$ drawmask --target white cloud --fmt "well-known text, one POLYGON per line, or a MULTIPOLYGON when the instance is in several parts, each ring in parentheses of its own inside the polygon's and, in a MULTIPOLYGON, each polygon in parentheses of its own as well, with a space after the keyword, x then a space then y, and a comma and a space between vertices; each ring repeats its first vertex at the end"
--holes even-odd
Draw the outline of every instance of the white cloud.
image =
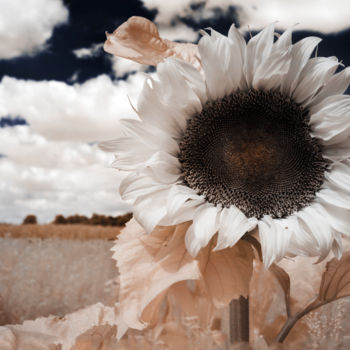
POLYGON ((136 101, 142 86, 144 78, 143 74, 136 74, 129 77, 127 81, 114 82, 107 75, 101 75, 82 84, 69 85, 59 81, 40 81, 22 80, 5 76, 0 83, 0 116, 10 115, 15 116, 19 115, 26 119, 32 130, 48 139, 55 140, 83 141, 87 142, 98 141, 115 138, 118 132, 118 119, 127 118, 137 117, 129 103, 128 95, 132 101, 136 101))
POLYGON ((0 159, 0 191, 2 199, 0 205, 0 221, 19 222, 29 213, 34 213, 43 222, 51 221, 56 214, 70 215, 77 213, 90 215, 94 212, 116 215, 132 209, 118 196, 118 186, 124 174, 110 168, 113 155, 102 152, 94 141, 101 141, 116 138, 119 133, 119 119, 137 117, 129 102, 128 95, 135 105, 145 78, 142 73, 131 75, 126 81, 114 81, 106 75, 101 75, 82 84, 69 85, 59 81, 41 81, 21 80, 5 76, 0 83, 0 116, 22 116, 30 125, 4 128, 0 128, 0 154, 7 156, 0 159))
POLYGON ((314 0, 304 1, 306 0, 295 0, 291 1, 285 0, 266 0, 262 3, 258 0, 235 0, 234 3, 240 6, 238 11, 240 24, 243 26, 249 25, 252 29, 260 29, 274 21, 278 21, 277 27, 283 29, 299 23, 296 29, 301 30, 310 30, 327 33, 340 31, 350 27, 350 2, 347 0, 330 0, 326 1, 314 0))
POLYGON ((103 54, 103 43, 100 43, 96 44, 96 43, 87 48, 82 48, 74 50, 73 51, 74 54, 77 58, 84 59, 99 56, 102 52, 103 54))
POLYGON ((110 57, 112 64, 112 69, 114 73, 115 77, 123 77, 125 74, 135 72, 144 72, 147 70, 148 66, 144 65, 138 63, 124 58, 118 57, 111 55, 108 56, 110 57))
POLYGON ((171 25, 165 25, 161 23, 158 25, 158 29, 161 37, 170 40, 179 40, 189 42, 194 42, 198 37, 198 32, 195 31, 191 28, 181 23, 177 23, 176 25, 169 26, 171 25))
POLYGON ((34 54, 44 49, 47 41, 52 35, 54 27, 63 24, 67 22, 69 13, 62 0, 0 0, 0 59, 9 59, 20 56, 34 54))
POLYGON ((182 0, 173 1, 155 0, 142 0, 145 7, 149 9, 156 9, 158 12, 156 17, 156 21, 162 23, 169 23, 178 16, 184 16, 190 13, 190 5, 203 2, 204 1, 182 0))
POLYGON ((238 14, 238 20, 240 24, 246 31, 248 24, 251 30, 258 30, 275 21, 278 21, 277 28, 284 29, 298 23, 297 30, 312 30, 327 33, 340 31, 350 27, 350 2, 347 0, 291 0, 209 0, 205 1, 181 0, 174 2, 168 2, 161 0, 142 0, 145 6, 150 9, 157 9, 156 21, 162 23, 169 23, 179 17, 188 16, 196 19, 212 17, 214 13, 213 9, 217 8, 222 9, 224 13, 231 6, 236 7, 238 14), (191 9, 191 5, 199 4, 203 5, 198 9, 191 9))
POLYGON ((109 167, 113 156, 100 151, 97 146, 68 141, 50 141, 32 132, 29 126, 19 126, 12 128, 0 128, 0 137, 2 141, 0 145, 0 153, 7 154, 6 158, 0 159, 0 190, 2 198, 0 205, 0 222, 21 222, 26 215, 32 213, 38 216, 41 222, 49 222, 59 213, 70 215, 77 213, 89 215, 95 212, 116 215, 130 210, 129 206, 120 200, 117 189, 120 182, 124 175, 109 167))

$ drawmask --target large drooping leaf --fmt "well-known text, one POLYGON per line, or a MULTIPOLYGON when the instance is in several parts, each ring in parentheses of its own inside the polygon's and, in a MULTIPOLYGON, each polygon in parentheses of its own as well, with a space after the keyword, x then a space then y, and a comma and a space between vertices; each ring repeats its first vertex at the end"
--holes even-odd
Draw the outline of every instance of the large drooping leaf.
POLYGON ((341 298, 341 297, 350 296, 350 252, 346 252, 340 260, 334 258, 329 262, 327 263, 325 271, 322 277, 319 294, 319 298, 321 301, 328 302, 341 298))
POLYGON ((132 328, 141 329, 145 328, 148 322, 156 323, 155 319, 161 300, 158 296, 174 283, 184 280, 199 279, 200 275, 198 267, 198 263, 187 251, 184 242, 184 235, 189 224, 187 223, 176 226, 164 227, 159 227, 150 234, 146 234, 136 221, 132 220, 122 232, 119 236, 116 244, 113 250, 115 251, 113 258, 117 260, 120 276, 120 313, 122 318, 127 325, 132 328), (152 307, 148 307, 145 314, 144 311, 153 300, 152 307))
POLYGON ((213 251, 210 245, 200 251, 198 257, 200 269, 202 276, 202 285, 206 290, 210 298, 216 307, 221 307, 228 304, 233 299, 238 299, 241 295, 247 297, 249 293, 249 286, 253 268, 253 251, 251 246, 248 242, 241 240, 232 247, 217 251, 213 251))
MULTIPOLYGON (((193 257, 187 252, 185 244, 185 234, 190 224, 189 222, 174 226, 164 227, 158 227, 150 234, 146 234, 134 219, 127 226, 119 236, 114 249, 115 253, 113 257, 117 260, 120 276, 120 315, 124 322, 131 328, 142 329, 148 325, 155 326, 159 320, 161 307, 164 299, 168 292, 170 287, 181 281, 196 280, 194 288, 199 288, 199 296, 216 307, 227 305, 233 299, 248 295, 250 279, 252 274, 253 252, 250 244, 245 241, 239 241, 235 246, 218 251, 213 251, 213 242, 199 252, 197 257, 193 257)), ((178 303, 182 303, 181 298, 189 295, 178 292, 178 303)))

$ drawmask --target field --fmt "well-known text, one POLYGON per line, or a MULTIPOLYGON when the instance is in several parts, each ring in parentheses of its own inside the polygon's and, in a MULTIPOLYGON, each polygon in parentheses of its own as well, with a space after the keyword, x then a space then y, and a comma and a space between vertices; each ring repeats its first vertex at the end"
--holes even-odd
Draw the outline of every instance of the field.
MULTIPOLYGON (((114 317, 114 305, 118 300, 118 272, 110 250, 116 237, 122 228, 74 224, 68 225, 18 225, 0 224, 0 349, 18 350, 15 343, 3 348, 2 336, 25 343, 20 349, 41 350, 134 350, 138 349, 157 350, 179 350, 223 350, 234 349, 227 346, 228 325, 227 308, 218 316, 210 329, 201 329, 198 317, 183 318, 174 299, 173 313, 178 315, 176 321, 167 323, 164 328, 142 332, 132 331, 120 343, 115 340, 115 326, 102 325, 114 317), (51 347, 56 335, 66 340, 62 347, 51 347), (47 335, 37 338, 40 332, 47 335), (97 344, 97 337, 102 342, 97 344)), ((343 349, 350 349, 350 297, 332 303, 307 315, 291 334, 286 349, 316 350, 343 349)), ((263 273, 257 274, 252 289, 251 302, 255 309, 265 311, 251 314, 251 334, 255 335, 262 330, 269 333, 273 321, 279 320, 279 315, 284 312, 282 290, 274 278, 267 284, 261 285, 263 273)), ((300 277, 293 279, 298 281, 294 288, 298 289, 312 280, 314 265, 300 262, 294 273, 300 277), (302 267, 303 274, 299 275, 302 267)), ((268 349, 261 345, 258 349, 268 349)), ((286 262, 293 265, 293 261, 286 262)))
POLYGON ((76 224, 66 224, 62 225, 52 224, 44 224, 42 225, 36 224, 16 225, 6 224, 0 224, 0 237, 23 238, 33 237, 42 238, 52 238, 54 237, 64 239, 77 239, 82 240, 101 239, 114 240, 122 228, 123 227, 109 226, 99 226, 76 224))

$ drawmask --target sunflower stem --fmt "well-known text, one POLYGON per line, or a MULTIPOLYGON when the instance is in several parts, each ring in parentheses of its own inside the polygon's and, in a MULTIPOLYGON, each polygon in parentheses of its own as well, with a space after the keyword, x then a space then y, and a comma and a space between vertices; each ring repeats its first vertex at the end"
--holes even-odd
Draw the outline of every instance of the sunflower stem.
POLYGON ((229 307, 229 313, 230 335, 230 343, 232 344, 236 342, 249 342, 249 298, 245 298, 241 296, 238 300, 231 300, 229 307))

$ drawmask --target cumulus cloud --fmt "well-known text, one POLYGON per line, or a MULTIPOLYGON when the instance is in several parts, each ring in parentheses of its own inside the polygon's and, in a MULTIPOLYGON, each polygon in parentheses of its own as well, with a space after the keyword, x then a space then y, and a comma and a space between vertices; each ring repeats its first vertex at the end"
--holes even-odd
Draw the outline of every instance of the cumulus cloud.
POLYGON ((130 104, 128 96, 132 101, 136 101, 145 78, 142 74, 136 74, 129 77, 127 81, 114 81, 106 75, 101 75, 82 84, 69 85, 63 82, 53 81, 40 81, 22 80, 10 77, 4 77, 0 84, 0 116, 21 116, 25 118, 35 132, 48 139, 55 140, 84 141, 84 142, 99 141, 115 138, 119 131, 118 124, 118 119, 137 117, 130 104))
POLYGON ((47 41, 52 35, 54 28, 59 25, 63 24, 67 22, 69 13, 62 0, 27 0, 23 1, 13 0, 8 1, 0 1, 0 59, 9 59, 24 55, 32 55, 44 49, 47 41))
POLYGON ((87 48, 82 48, 74 50, 73 51, 73 52, 76 57, 81 59, 85 59, 98 56, 102 53, 103 53, 103 43, 96 43, 87 48))
POLYGON ((153 9, 157 9, 156 21, 163 23, 168 23, 181 17, 191 17, 198 20, 216 15, 214 9, 220 9, 224 12, 231 7, 235 7, 237 12, 239 24, 247 31, 248 27, 253 30, 258 30, 275 21, 278 21, 277 28, 284 29, 298 23, 297 29, 302 30, 309 30, 327 33, 340 31, 350 27, 350 2, 347 0, 328 0, 324 1, 314 0, 310 0, 306 1, 302 0, 264 0, 263 2, 260 0, 208 0, 204 1, 188 0, 181 0, 174 2, 166 2, 162 0, 142 0, 146 8, 153 9))
POLYGON ((124 58, 118 57, 112 56, 114 55, 109 55, 110 59, 112 63, 112 69, 115 76, 119 78, 131 73, 138 72, 144 72, 147 70, 148 66, 143 65, 139 64, 138 63, 124 58))
POLYGON ((330 0, 326 1, 312 0, 307 1, 301 0, 295 0, 291 1, 283 0, 266 0, 262 3, 258 0, 235 0, 234 3, 239 6, 238 9, 239 21, 242 26, 250 25, 254 29, 260 29, 273 22, 278 20, 277 27, 283 29, 294 25, 298 23, 297 29, 309 30, 327 33, 340 31, 350 27, 350 2, 347 0, 330 0))
POLYGON ((26 120, 29 125, 18 125, 0 128, 0 154, 6 155, 0 161, 0 191, 2 199, 0 205, 0 221, 19 222, 28 214, 33 213, 38 216, 40 222, 49 222, 58 213, 69 215, 77 213, 90 215, 94 212, 115 215, 123 213, 132 209, 119 198, 118 187, 124 174, 110 168, 114 156, 98 149, 97 142, 117 137, 119 133, 119 119, 137 117, 129 102, 128 95, 132 101, 136 102, 145 78, 141 73, 130 76, 126 81, 114 81, 106 75, 101 75, 82 84, 69 85, 63 82, 53 81, 35 81, 4 77, 0 84, 0 116, 20 116, 26 120))
POLYGON ((129 206, 120 199, 117 189, 124 174, 108 167, 114 157, 99 150, 96 144, 92 145, 71 141, 50 141, 31 131, 30 126, 17 126, 12 128, 0 128, 0 137, 2 141, 0 145, 0 153, 7 154, 6 158, 0 159, 0 190, 2 194, 2 199, 0 205, 0 221, 19 222, 28 214, 32 213, 37 214, 41 222, 47 222, 52 220, 56 214, 61 213, 65 215, 69 215, 77 213, 89 215, 95 212, 116 215, 130 210, 129 206))
POLYGON ((195 42, 198 37, 198 33, 189 27, 181 23, 178 23, 174 25, 166 25, 163 23, 159 23, 158 25, 158 29, 161 37, 169 40, 176 41, 195 42))

